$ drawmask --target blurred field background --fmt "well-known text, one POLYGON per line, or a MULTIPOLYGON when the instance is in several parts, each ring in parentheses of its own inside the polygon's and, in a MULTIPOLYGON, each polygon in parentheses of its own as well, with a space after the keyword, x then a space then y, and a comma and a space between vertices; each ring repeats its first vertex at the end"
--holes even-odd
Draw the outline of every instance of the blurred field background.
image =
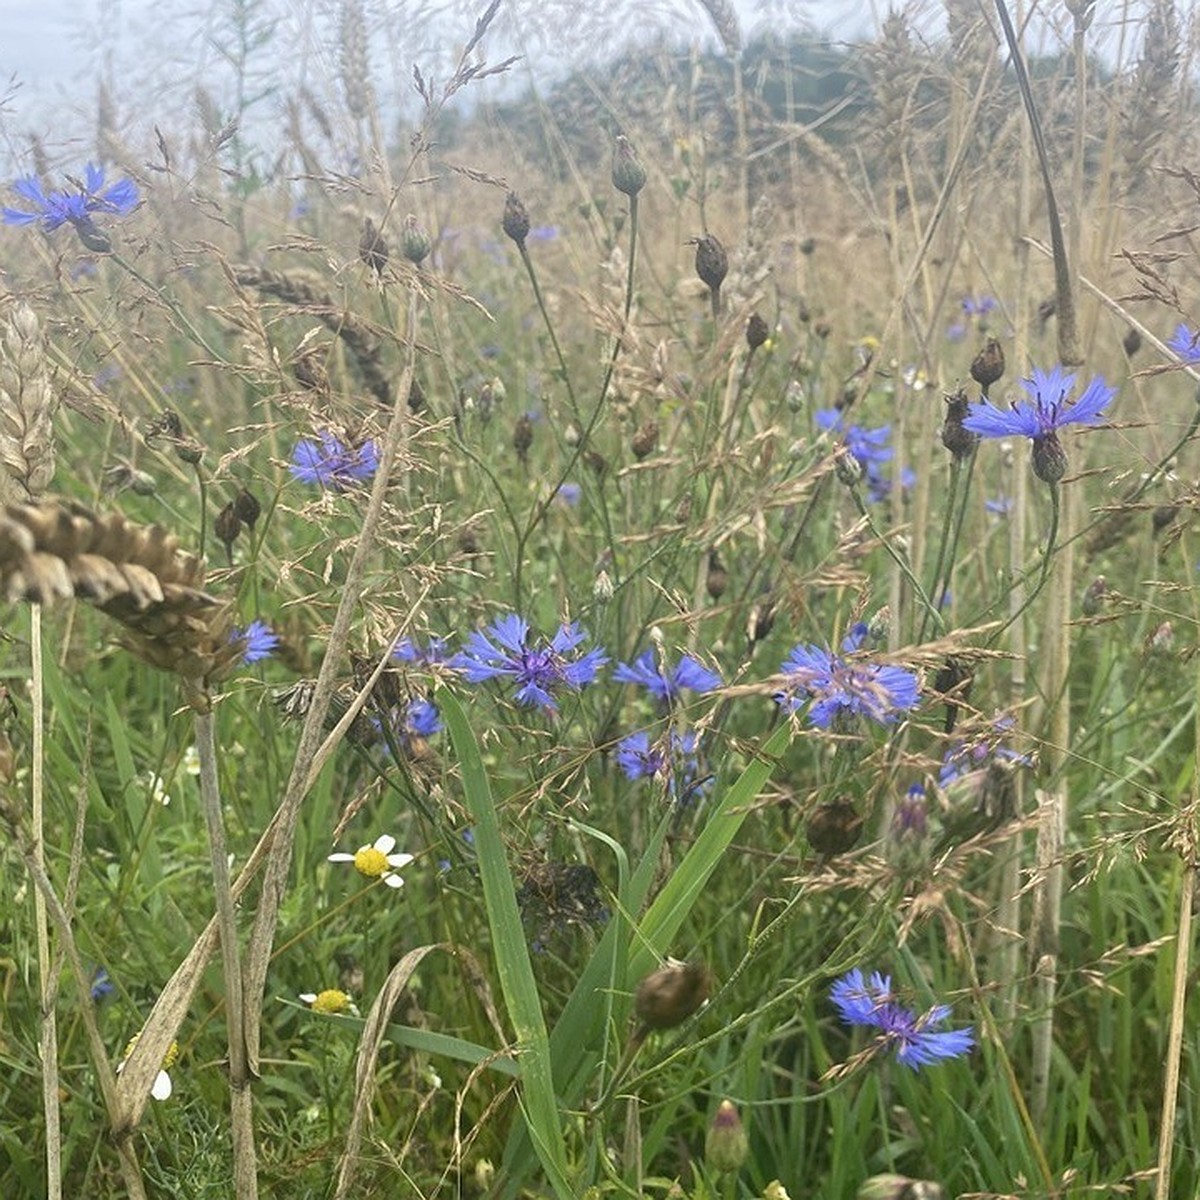
POLYGON ((995 6, 963 0, 883 12, 860 41, 832 40, 782 15, 753 29, 725 2, 644 13, 648 35, 626 39, 634 9, 407 11, 339 0, 304 35, 265 2, 217 0, 197 15, 200 69, 149 64, 83 81, 60 125, 12 88, 0 98, 6 177, 0 233, 0 571, 7 602, 0 666, 0 1196, 268 1196, 1187 1197, 1200 1190, 1200 1122, 1191 920, 1197 861, 1197 311, 1196 14, 1169 1, 1010 7, 1030 81, 1023 98, 995 6), (1101 420, 1056 436, 964 438, 953 413, 1032 400, 1020 381, 1066 361, 1078 397, 1097 375, 1116 391, 1101 420), (830 989, 854 969, 891 980, 856 1022, 830 989), (523 651, 487 658, 473 634, 501 641, 512 614, 531 626, 523 651), (614 46, 555 71, 536 65, 555 47, 614 46), (514 690, 538 668, 555 704, 522 704, 514 690), (969 1028, 974 1048, 953 1053, 934 1031, 969 1028), (796 650, 829 666, 828 680, 798 670, 796 650))

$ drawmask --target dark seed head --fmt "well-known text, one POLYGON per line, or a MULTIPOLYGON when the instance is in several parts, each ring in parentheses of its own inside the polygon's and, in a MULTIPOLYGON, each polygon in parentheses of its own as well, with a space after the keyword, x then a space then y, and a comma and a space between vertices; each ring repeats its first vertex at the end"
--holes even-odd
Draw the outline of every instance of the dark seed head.
POLYGON ((513 192, 508 192, 506 199, 502 222, 502 227, 505 234, 520 246, 523 246, 531 227, 531 223, 527 210, 518 196, 513 192))
POLYGON ((1126 355, 1131 358, 1135 356, 1142 347, 1142 338, 1140 333, 1135 328, 1130 328, 1124 336, 1122 344, 1126 355))
POLYGON ((818 804, 805 822, 805 835, 812 849, 821 855, 837 855, 847 852, 855 846, 861 836, 865 820, 849 797, 839 797, 818 804))
POLYGON ((659 427, 656 420, 650 418, 643 422, 635 433, 631 442, 631 449, 637 461, 642 461, 654 451, 658 441, 659 427))
POLYGON ((239 520, 252 529, 261 513, 261 505, 258 499, 244 487, 239 492, 233 502, 233 508, 239 520))
POLYGON ((718 291, 728 272, 728 257, 720 241, 713 234, 706 234, 692 241, 696 245, 695 268, 698 276, 713 292, 718 291))
POLYGON ((969 411, 969 402, 965 391, 961 389, 957 393, 944 396, 947 407, 941 434, 941 440, 946 449, 960 462, 970 457, 979 441, 978 435, 966 429, 962 423, 969 411))
POLYGON ((997 339, 990 337, 971 364, 970 373, 973 379, 979 384, 986 396, 990 386, 1001 378, 1005 369, 1005 357, 1001 346, 997 339))
POLYGON ((769 336, 769 328, 765 319, 755 311, 748 319, 746 329, 746 340, 751 351, 756 350, 766 342, 769 336))
POLYGON ((631 197, 635 197, 643 188, 647 179, 647 173, 632 146, 624 135, 617 135, 614 151, 612 169, 612 183, 617 190, 631 197))
POLYGON ((668 965, 655 971, 641 981, 636 991, 634 1005, 637 1016, 647 1029, 656 1030, 668 1029, 679 1025, 699 1009, 708 998, 711 986, 711 975, 704 965, 669 961, 668 965))
POLYGON ((386 240, 368 216, 364 220, 359 245, 359 256, 361 261, 375 272, 376 276, 381 276, 387 265, 390 253, 386 240))

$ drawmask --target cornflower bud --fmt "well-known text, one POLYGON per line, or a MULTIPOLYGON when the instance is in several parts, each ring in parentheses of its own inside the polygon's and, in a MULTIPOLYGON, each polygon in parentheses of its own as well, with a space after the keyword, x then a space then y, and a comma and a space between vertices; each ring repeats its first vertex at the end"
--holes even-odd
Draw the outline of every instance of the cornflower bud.
POLYGON ((363 223, 363 227, 358 250, 360 260, 374 271, 377 277, 381 277, 387 265, 390 254, 389 247, 382 234, 375 226, 371 218, 365 217, 363 223))
POLYGON ((522 414, 518 419, 514 428, 512 443, 513 447, 517 454, 518 458, 523 464, 527 462, 528 452, 533 440, 534 430, 533 422, 528 414, 522 414))
POLYGON ((720 287, 728 271, 728 257, 720 241, 713 234, 706 234, 698 238, 691 239, 689 243, 696 245, 695 268, 698 278, 710 288, 714 320, 720 313, 720 287))
POLYGON ((1125 334, 1122 342, 1123 348, 1127 356, 1131 358, 1137 354, 1142 346, 1142 338, 1140 333, 1135 328, 1130 328, 1125 334))
POLYGON ((738 1172, 746 1161, 749 1149, 748 1137, 737 1110, 730 1100, 724 1099, 720 1104, 706 1135, 705 1150, 706 1164, 714 1171, 720 1174, 730 1174, 738 1172))
POLYGON ((261 505, 257 498, 246 489, 242 487, 233 501, 233 508, 239 520, 252 529, 261 513, 261 505))
POLYGON ((946 410, 941 435, 942 443, 958 463, 964 462, 974 452, 979 440, 978 435, 965 428, 963 422, 969 411, 970 405, 965 391, 960 388, 956 393, 944 396, 946 410))
POLYGON ((1082 598, 1081 607, 1083 615, 1089 617, 1097 615, 1106 601, 1108 590, 1107 581, 1105 575, 1098 575, 1086 588, 1082 598))
POLYGON ((716 551, 711 551, 708 558, 706 578, 706 589, 709 595, 714 601, 719 600, 726 590, 728 581, 728 574, 716 551))
POLYGON ((1002 347, 997 339, 989 337, 985 345, 976 356, 971 365, 970 372, 973 379, 980 385, 983 395, 987 397, 989 387, 1001 378, 1005 369, 1005 359, 1002 347))
POLYGON ((652 418, 643 422, 635 433, 631 443, 631 449, 637 461, 642 461, 654 451, 657 445, 659 430, 658 422, 652 418))
POLYGON ((641 981, 635 993, 634 1004, 635 1011, 644 1028, 651 1030, 662 1030, 679 1026, 708 1000, 711 984, 711 975, 705 966, 668 959, 667 965, 653 972, 641 981))
POLYGON ((233 544, 241 533, 242 523, 237 514, 234 503, 230 502, 224 506, 218 514, 214 522, 214 531, 218 540, 225 546, 230 565, 233 563, 233 544))
POLYGON ((401 232, 401 249, 406 259, 418 266, 429 255, 432 245, 429 235, 419 223, 415 215, 409 213, 404 220, 401 232))
POLYGON ((838 797, 818 804, 806 821, 804 831, 810 846, 819 854, 829 856, 845 853, 856 845, 861 835, 865 819, 857 810, 852 800, 847 797, 838 797))
POLYGON ((612 167, 612 181, 615 188, 631 198, 635 197, 643 188, 647 179, 647 172, 639 160, 632 146, 624 135, 618 135, 615 144, 612 167))
POLYGON ((768 339, 770 331, 766 321, 756 311, 748 319, 746 329, 746 338, 749 349, 753 352, 763 345, 768 339))
POLYGON ((513 192, 508 192, 506 199, 502 222, 502 229, 505 234, 522 248, 529 233, 531 226, 529 215, 524 205, 518 196, 513 192))

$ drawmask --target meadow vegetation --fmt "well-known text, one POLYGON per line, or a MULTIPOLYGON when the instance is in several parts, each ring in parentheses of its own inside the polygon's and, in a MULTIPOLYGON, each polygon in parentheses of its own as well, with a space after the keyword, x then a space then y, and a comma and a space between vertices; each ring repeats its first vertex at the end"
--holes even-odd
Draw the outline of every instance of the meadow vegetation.
POLYGON ((93 145, 22 139, 18 95, 0 115, 18 170, 4 186, 0 252, 0 576, 6 607, 0 714, 0 1195, 7 1197, 822 1197, 1189 1197, 1200 1191, 1200 1051, 1191 949, 1200 813, 1196 437, 1200 419, 1193 30, 1170 0, 1118 6, 1124 34, 1096 56, 1098 6, 1079 0, 1055 10, 1057 52, 1024 57, 1004 6, 945 0, 946 37, 927 43, 899 9, 860 47, 828 47, 789 33, 748 42, 725 0, 701 8, 712 47, 663 45, 492 101, 487 81, 522 69, 490 50, 499 0, 462 28, 452 72, 414 62, 415 118, 394 122, 377 101, 365 0, 340 0, 335 96, 267 94, 273 57, 287 52, 255 3, 219 3, 235 86, 173 126, 101 89, 93 145))

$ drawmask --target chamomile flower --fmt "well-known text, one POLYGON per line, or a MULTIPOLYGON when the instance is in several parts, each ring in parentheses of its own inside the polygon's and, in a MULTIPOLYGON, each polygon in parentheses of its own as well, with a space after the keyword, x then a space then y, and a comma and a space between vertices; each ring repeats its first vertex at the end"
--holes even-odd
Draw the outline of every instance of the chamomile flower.
POLYGON ((369 878, 382 880, 388 886, 395 889, 403 888, 404 880, 397 872, 415 860, 414 856, 406 853, 393 853, 397 840, 389 834, 383 834, 371 845, 363 846, 355 854, 335 853, 328 856, 328 862, 351 862, 359 873, 369 878))
POLYGON ((312 1012, 329 1015, 359 1015, 359 1011, 349 995, 338 989, 325 989, 318 993, 299 993, 299 999, 310 1006, 312 1012))

